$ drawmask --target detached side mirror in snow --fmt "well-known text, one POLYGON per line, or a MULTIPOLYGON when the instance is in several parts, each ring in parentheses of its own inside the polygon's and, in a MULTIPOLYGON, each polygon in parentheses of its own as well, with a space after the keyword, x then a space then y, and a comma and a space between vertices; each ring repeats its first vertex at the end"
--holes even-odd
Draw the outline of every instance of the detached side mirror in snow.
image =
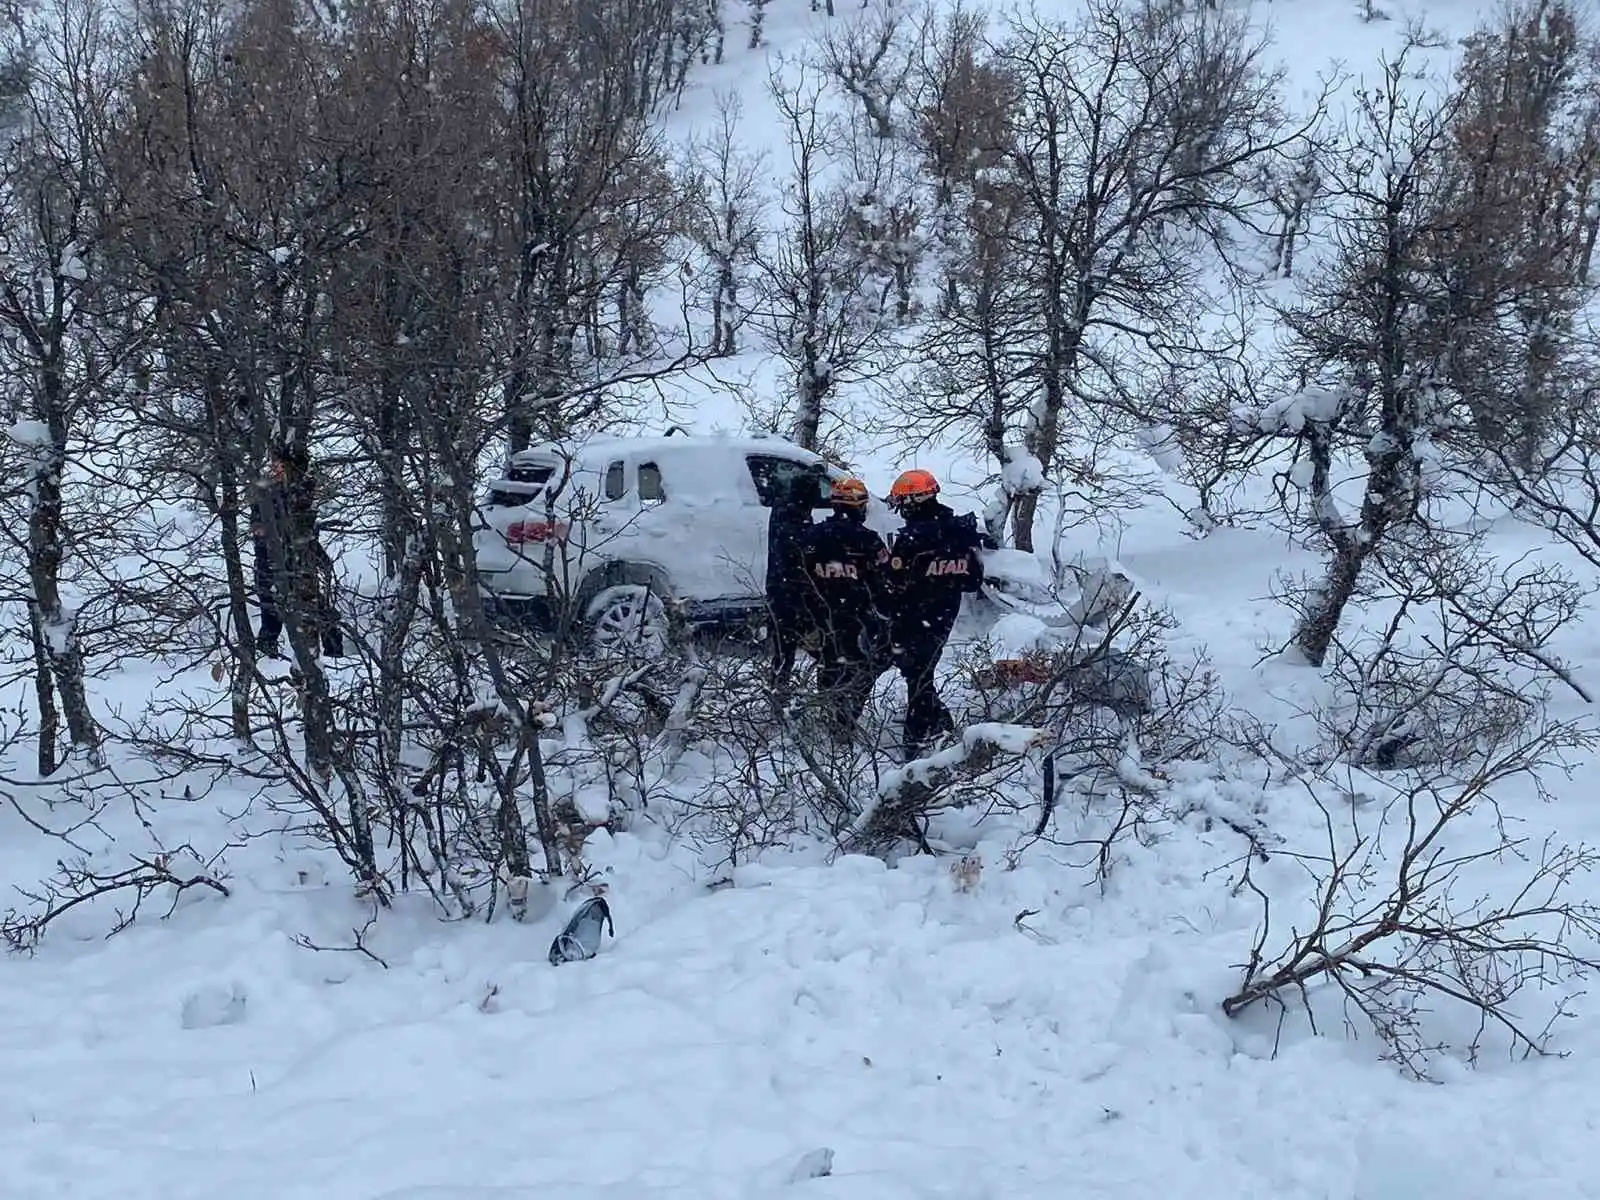
POLYGON ((562 932, 554 939, 549 952, 549 962, 554 965, 594 958, 598 954, 605 932, 615 936, 614 926, 608 904, 604 898, 596 896, 582 904, 562 932))

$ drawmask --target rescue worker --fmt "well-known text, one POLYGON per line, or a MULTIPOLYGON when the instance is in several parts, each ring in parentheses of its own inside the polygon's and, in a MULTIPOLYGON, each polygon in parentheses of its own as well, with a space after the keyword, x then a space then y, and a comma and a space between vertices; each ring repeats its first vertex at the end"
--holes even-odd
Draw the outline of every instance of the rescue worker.
POLYGON ((803 496, 791 481, 774 482, 777 489, 769 518, 766 586, 772 655, 769 678, 775 704, 780 710, 786 705, 798 648, 812 630, 811 613, 799 550, 800 541, 812 525, 812 510, 816 501, 815 491, 803 496))
POLYGON ((831 516, 807 530, 800 542, 800 554, 815 622, 820 634, 817 682, 826 727, 833 736, 843 741, 853 736, 873 685, 888 664, 889 627, 888 550, 880 536, 864 524, 869 491, 859 479, 836 480, 830 491, 831 516))
POLYGON ((263 657, 276 659, 282 656, 280 641, 283 624, 276 602, 277 578, 268 527, 275 524, 282 532, 280 536, 287 539, 289 527, 287 487, 285 480, 286 466, 281 456, 275 454, 266 474, 258 484, 258 497, 251 510, 254 580, 260 619, 256 640, 256 652, 263 657))
POLYGON ((267 658, 282 657, 280 642, 283 624, 279 603, 287 598, 296 606, 311 638, 327 657, 342 657, 345 651, 343 634, 331 602, 332 561, 318 538, 315 489, 309 454, 300 446, 284 444, 276 450, 266 476, 258 486, 258 498, 252 509, 251 529, 254 553, 254 573, 260 613, 260 628, 256 639, 258 653, 267 658), (287 553, 284 563, 279 561, 276 551, 279 546, 287 553))
POLYGON ((936 736, 953 731, 953 721, 935 687, 935 671, 960 610, 963 594, 979 591, 984 578, 976 523, 962 518, 938 500, 939 485, 934 475, 924 470, 908 470, 895 479, 888 502, 901 513, 905 525, 890 541, 889 579, 893 590, 893 654, 907 687, 907 708, 904 729, 905 756, 908 761, 923 754, 936 736))

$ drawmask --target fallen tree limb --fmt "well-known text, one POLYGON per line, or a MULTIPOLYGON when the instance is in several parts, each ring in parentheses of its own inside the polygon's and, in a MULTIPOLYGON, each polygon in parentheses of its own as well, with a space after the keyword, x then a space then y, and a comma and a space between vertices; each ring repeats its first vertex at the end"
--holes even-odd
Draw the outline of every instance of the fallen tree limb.
POLYGON ((960 742, 886 772, 875 796, 851 824, 841 840, 846 851, 879 853, 902 841, 911 839, 927 852, 921 821, 926 815, 952 803, 951 789, 957 784, 977 777, 1003 756, 1019 757, 1049 742, 1050 731, 1022 726, 990 723, 971 726, 961 732, 960 742))
POLYGON ((13 952, 32 952, 53 922, 77 907, 114 894, 132 897, 126 908, 118 906, 108 938, 135 922, 144 901, 159 888, 171 887, 171 902, 163 916, 170 915, 183 892, 196 887, 207 888, 227 898, 230 890, 188 844, 150 856, 132 856, 132 865, 118 871, 98 872, 87 866, 87 859, 72 863, 59 863, 57 876, 44 884, 41 891, 18 890, 37 907, 31 914, 12 909, 0 917, 0 936, 13 952), (182 864, 181 873, 173 868, 182 864))

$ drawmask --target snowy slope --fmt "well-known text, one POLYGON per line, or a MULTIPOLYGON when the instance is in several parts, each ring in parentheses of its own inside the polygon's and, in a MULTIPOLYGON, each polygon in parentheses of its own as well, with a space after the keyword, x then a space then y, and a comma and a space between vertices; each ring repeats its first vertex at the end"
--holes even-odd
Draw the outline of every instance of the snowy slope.
MULTIPOLYGON (((1253 23, 1270 37, 1276 54, 1268 59, 1285 70, 1283 99, 1290 111, 1308 113, 1330 81, 1343 84, 1328 98, 1331 123, 1342 121, 1352 91, 1379 77, 1382 55, 1396 53, 1409 29, 1421 33, 1428 47, 1411 55, 1419 89, 1448 74, 1457 38, 1494 7, 1488 0, 1396 0, 1376 6, 1383 19, 1361 20, 1356 0, 1222 0, 1224 5, 1247 10, 1253 23)), ((783 195, 794 177, 784 120, 770 89, 770 80, 815 79, 817 71, 801 67, 825 33, 852 21, 870 21, 872 8, 899 0, 842 0, 829 18, 820 3, 767 3, 761 25, 762 48, 751 51, 744 5, 730 4, 723 63, 700 66, 680 104, 666 118, 667 137, 686 155, 715 138, 729 98, 737 115, 735 139, 740 152, 758 164, 768 225, 780 219, 783 195)), ((883 401, 904 384, 896 376, 886 388, 879 382, 840 388, 830 404, 853 416, 867 415, 868 429, 857 431, 845 448, 851 467, 881 493, 899 471, 914 465, 934 470, 956 497, 970 496, 977 508, 979 490, 993 469, 974 438, 931 439, 921 428, 896 426, 883 401), (890 426, 885 432, 872 428, 874 416, 890 426)), ((719 362, 715 381, 699 378, 667 391, 671 422, 702 432, 744 429, 756 414, 771 413, 794 389, 785 365, 762 345, 755 330, 744 331, 744 351, 730 362, 719 362)), ((1069 16, 1078 8, 1073 0, 1038 0, 1026 5, 977 5, 997 16, 1017 9, 1049 17, 1069 16)), ((850 106, 831 91, 824 91, 822 103, 841 116, 850 106)), ((1042 500, 1041 521, 1050 521, 1049 496, 1042 500)), ((949 5, 933 0, 933 12, 949 5)))
MULTIPOLYGON (((1561 1040, 1575 1057, 1509 1065, 1495 1056, 1437 1088, 1404 1081, 1366 1039, 1312 1038, 1299 1019, 1225 1019, 1216 1007, 1247 947, 1257 912, 1231 889, 1240 839, 1196 820, 1151 831, 1101 889, 1081 860, 1054 850, 1004 866, 1014 830, 982 835, 979 879, 963 891, 945 860, 784 862, 738 872, 731 887, 711 891, 690 857, 649 835, 595 838, 589 860, 606 874, 619 932, 595 962, 552 969, 543 955, 566 910, 535 923, 441 926, 421 903, 387 916, 365 941, 387 968, 357 953, 302 949, 295 939, 346 947, 368 915, 321 858, 285 839, 262 838, 227 852, 233 897, 186 902, 166 923, 147 918, 105 943, 103 912, 58 931, 35 958, 0 962, 0 1122, 7 1148, 5 1196, 388 1200, 824 1198, 1276 1197, 1338 1200, 1595 1195, 1598 1025, 1582 1019, 1561 1040), (809 1153, 832 1150, 831 1177, 788 1183, 809 1153)), ((1235 570, 1220 584, 1205 547, 1185 541, 1134 559, 1238 676, 1249 670, 1273 548, 1243 537, 1222 543, 1235 570)), ((1316 837, 1300 795, 1266 792, 1264 822, 1282 835, 1316 837)), ((215 816, 183 804, 159 818, 168 838, 216 838, 215 816)), ((10 812, 0 815, 7 877, 40 869, 10 812)), ((1562 814, 1570 837, 1600 830, 1581 802, 1562 814)), ((1289 882, 1301 868, 1278 856, 1268 878, 1289 882)), ((1295 686, 1269 669, 1256 678, 1263 690, 1295 686)))
MULTIPOLYGON (((32 957, 0 957, 0 1194, 13 1200, 535 1200, 1057 1200, 1062 1197, 1318 1200, 1554 1200, 1599 1195, 1600 1023, 1582 999, 1556 1044, 1573 1056, 1516 1063, 1493 1051, 1470 1073, 1446 1056, 1439 1087, 1412 1083, 1379 1057, 1369 1029, 1322 1028, 1266 1011, 1230 1021, 1218 1009, 1250 947, 1260 909, 1238 882, 1245 844, 1221 817, 1245 812, 1284 839, 1257 876, 1289 893, 1306 882, 1294 851, 1318 847, 1322 819, 1296 786, 1219 773, 1192 781, 1195 807, 1124 842, 1108 882, 1096 882, 1090 850, 1022 846, 1018 825, 946 830, 982 864, 965 880, 944 860, 793 857, 735 871, 729 887, 653 828, 592 839, 586 857, 605 879, 619 934, 594 962, 551 968, 544 953, 572 906, 563 900, 535 922, 446 925, 417 897, 373 925, 334 863, 249 805, 249 792, 110 813, 73 836, 91 852, 149 841, 221 851, 230 897, 191 891, 168 920, 159 895, 128 930, 104 941, 113 916, 103 905, 73 914, 32 957)), ((1173 651, 1204 648, 1236 701, 1289 732, 1314 689, 1302 671, 1260 658, 1286 621, 1270 593, 1278 571, 1311 569, 1316 561, 1270 533, 1227 529, 1193 542, 1174 508, 1155 502, 1117 535, 1078 534, 1074 552, 1115 557, 1178 622, 1173 651)), ((1299 80, 1339 57, 1356 70, 1398 36, 1399 21, 1362 25, 1348 0, 1282 0, 1262 5, 1299 80)), ((15 785, 16 806, 0 803, 0 881, 29 884, 62 848, 36 838, 23 818, 61 829, 83 815, 15 785)), ((718 87, 743 93, 752 146, 776 144, 764 120, 763 63, 731 31, 728 63, 705 71, 673 129, 692 135, 718 87)), ((1553 805, 1507 796, 1517 818, 1575 841, 1600 839, 1588 763, 1553 805)), ((772 48, 798 50, 821 17, 779 0, 767 18, 772 48)), ((910 456, 902 445, 853 447, 875 488, 910 456)), ((916 457, 960 484, 982 476, 969 455, 917 446, 916 457)), ((684 401, 702 429, 740 425, 734 405, 689 394, 684 401)), ((108 700, 135 701, 163 681, 129 670, 108 700)), ((1579 629, 1562 649, 1582 664, 1600 654, 1600 632, 1579 629)), ((775 365, 752 355, 737 367, 756 389, 775 386, 775 365)), ((1431 10, 1438 25, 1462 29, 1476 9, 1466 0, 1431 10)), ((1496 545, 1521 550, 1529 535, 1506 522, 1496 545)), ((1063 814, 1089 837, 1102 832, 1088 812, 1063 814)))

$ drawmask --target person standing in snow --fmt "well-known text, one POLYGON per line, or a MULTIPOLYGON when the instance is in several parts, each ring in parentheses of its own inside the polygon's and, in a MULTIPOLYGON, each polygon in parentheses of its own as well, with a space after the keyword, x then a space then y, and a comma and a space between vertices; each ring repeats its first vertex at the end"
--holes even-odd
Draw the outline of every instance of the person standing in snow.
POLYGON ((890 542, 889 580, 894 592, 893 653, 907 687, 907 707, 904 730, 905 757, 908 761, 923 754, 936 736, 953 731, 953 720, 935 687, 935 671, 960 610, 963 594, 979 591, 984 578, 980 551, 981 542, 975 523, 963 519, 938 500, 939 485, 934 475, 922 469, 903 472, 892 486, 889 503, 899 511, 905 524, 890 542))
POLYGON ((788 701, 797 650, 813 628, 804 571, 800 558, 800 541, 811 527, 816 494, 803 494, 792 479, 773 479, 774 496, 769 519, 766 590, 772 650, 770 681, 775 705, 781 709, 788 701))
POLYGON ((869 491, 859 479, 835 481, 829 495, 833 515, 806 530, 800 540, 800 560, 821 637, 816 681, 828 731, 843 741, 852 737, 873 685, 886 666, 885 653, 888 644, 890 596, 886 572, 890 553, 880 536, 864 524, 869 491))
POLYGON ((270 544, 271 530, 275 527, 281 531, 280 536, 286 540, 289 524, 284 461, 275 455, 266 474, 257 484, 257 498, 251 508, 251 527, 254 581, 259 610, 259 623, 255 648, 258 655, 267 658, 281 658, 281 638, 283 623, 276 602, 277 576, 270 544))
POLYGON ((330 598, 332 563, 317 534, 315 487, 308 453, 301 447, 283 444, 275 452, 267 473, 258 486, 258 497, 252 508, 251 528, 254 553, 254 573, 260 616, 257 651, 266 658, 281 658, 282 617, 279 604, 288 597, 327 657, 343 656, 344 641, 330 598), (276 548, 285 551, 281 561, 276 548))

